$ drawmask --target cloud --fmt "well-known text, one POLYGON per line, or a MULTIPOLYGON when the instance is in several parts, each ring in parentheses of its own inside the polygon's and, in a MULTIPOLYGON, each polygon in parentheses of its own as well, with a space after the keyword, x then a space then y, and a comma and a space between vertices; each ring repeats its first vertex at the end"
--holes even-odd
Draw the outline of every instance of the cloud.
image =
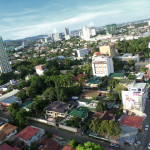
POLYGON ((94 22, 91 22, 87 25, 90 27, 94 26, 94 22))

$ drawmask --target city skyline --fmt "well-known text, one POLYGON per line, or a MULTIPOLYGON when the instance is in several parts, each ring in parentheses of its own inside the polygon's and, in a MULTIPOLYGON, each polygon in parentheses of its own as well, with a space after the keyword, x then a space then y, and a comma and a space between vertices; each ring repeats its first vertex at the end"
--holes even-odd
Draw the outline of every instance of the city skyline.
POLYGON ((100 1, 102 0, 89 1, 81 0, 83 1, 76 0, 78 1, 68 0, 70 1, 64 0, 60 1, 56 0, 53 2, 50 0, 45 0, 44 3, 39 0, 25 1, 19 1, 15 0, 11 1, 6 0, 2 0, 0 7, 0 17, 1 21, 0 28, 1 28, 0 35, 3 36, 3 39, 18 39, 41 34, 47 34, 59 32, 63 32, 65 26, 72 30, 81 28, 85 25, 90 26, 103 26, 107 24, 128 22, 138 20, 149 18, 150 13, 149 8, 150 1, 146 0, 117 0, 113 3, 112 0, 100 1))

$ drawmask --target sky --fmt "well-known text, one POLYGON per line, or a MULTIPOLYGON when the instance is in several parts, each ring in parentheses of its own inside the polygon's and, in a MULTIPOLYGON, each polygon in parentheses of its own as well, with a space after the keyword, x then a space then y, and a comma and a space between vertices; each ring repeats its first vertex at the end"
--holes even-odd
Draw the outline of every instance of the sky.
POLYGON ((13 40, 43 34, 49 34, 59 32, 63 32, 65 27, 67 27, 71 30, 79 29, 86 25, 87 26, 94 26, 98 27, 113 23, 123 23, 133 21, 150 18, 150 13, 149 9, 150 5, 150 0, 0 0, 0 34, 4 40, 9 39, 13 40))

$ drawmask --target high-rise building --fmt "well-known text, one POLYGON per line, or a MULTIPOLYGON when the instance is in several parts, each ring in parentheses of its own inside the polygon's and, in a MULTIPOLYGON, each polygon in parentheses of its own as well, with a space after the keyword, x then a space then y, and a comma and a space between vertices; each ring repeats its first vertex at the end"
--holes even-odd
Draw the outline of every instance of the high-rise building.
POLYGON ((8 57, 7 54, 6 49, 3 42, 2 37, 0 37, 0 74, 3 73, 7 73, 12 71, 12 69, 9 63, 8 57))
POLYGON ((102 77, 105 76, 109 76, 110 73, 114 73, 114 70, 112 58, 105 54, 106 55, 102 54, 98 53, 100 52, 95 52, 92 58, 92 67, 93 75, 96 76, 102 77))
POLYGON ((69 40, 70 38, 70 33, 68 28, 65 28, 64 30, 65 40, 69 40))
POLYGON ((110 25, 106 25, 106 32, 107 36, 109 34, 116 34, 117 28, 116 24, 112 24, 110 25))
POLYGON ((60 33, 55 33, 53 36, 54 41, 61 41, 62 39, 62 37, 60 33))

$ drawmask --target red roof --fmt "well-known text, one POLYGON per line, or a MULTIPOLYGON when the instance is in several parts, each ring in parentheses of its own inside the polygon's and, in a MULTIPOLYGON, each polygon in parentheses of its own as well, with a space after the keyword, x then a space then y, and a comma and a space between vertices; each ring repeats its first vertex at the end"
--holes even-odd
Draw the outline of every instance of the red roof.
POLYGON ((5 143, 4 144, 0 146, 0 150, 22 150, 20 148, 16 147, 12 147, 9 145, 5 143))
POLYGON ((36 134, 39 130, 39 129, 29 126, 27 126, 27 127, 17 134, 16 136, 22 139, 27 141, 28 140, 36 134))
POLYGON ((131 116, 127 115, 128 116, 124 116, 121 121, 120 124, 123 125, 136 128, 141 129, 142 128, 142 124, 144 119, 144 117, 135 116, 131 116))
POLYGON ((68 145, 65 145, 62 150, 77 150, 75 148, 68 145))
POLYGON ((77 82, 79 78, 80 77, 84 77, 88 75, 86 74, 80 74, 72 79, 76 82, 77 82))
POLYGON ((43 147, 39 149, 41 150, 58 150, 59 146, 59 144, 57 142, 47 138, 45 138, 41 140, 40 144, 44 145, 43 146, 43 147))

